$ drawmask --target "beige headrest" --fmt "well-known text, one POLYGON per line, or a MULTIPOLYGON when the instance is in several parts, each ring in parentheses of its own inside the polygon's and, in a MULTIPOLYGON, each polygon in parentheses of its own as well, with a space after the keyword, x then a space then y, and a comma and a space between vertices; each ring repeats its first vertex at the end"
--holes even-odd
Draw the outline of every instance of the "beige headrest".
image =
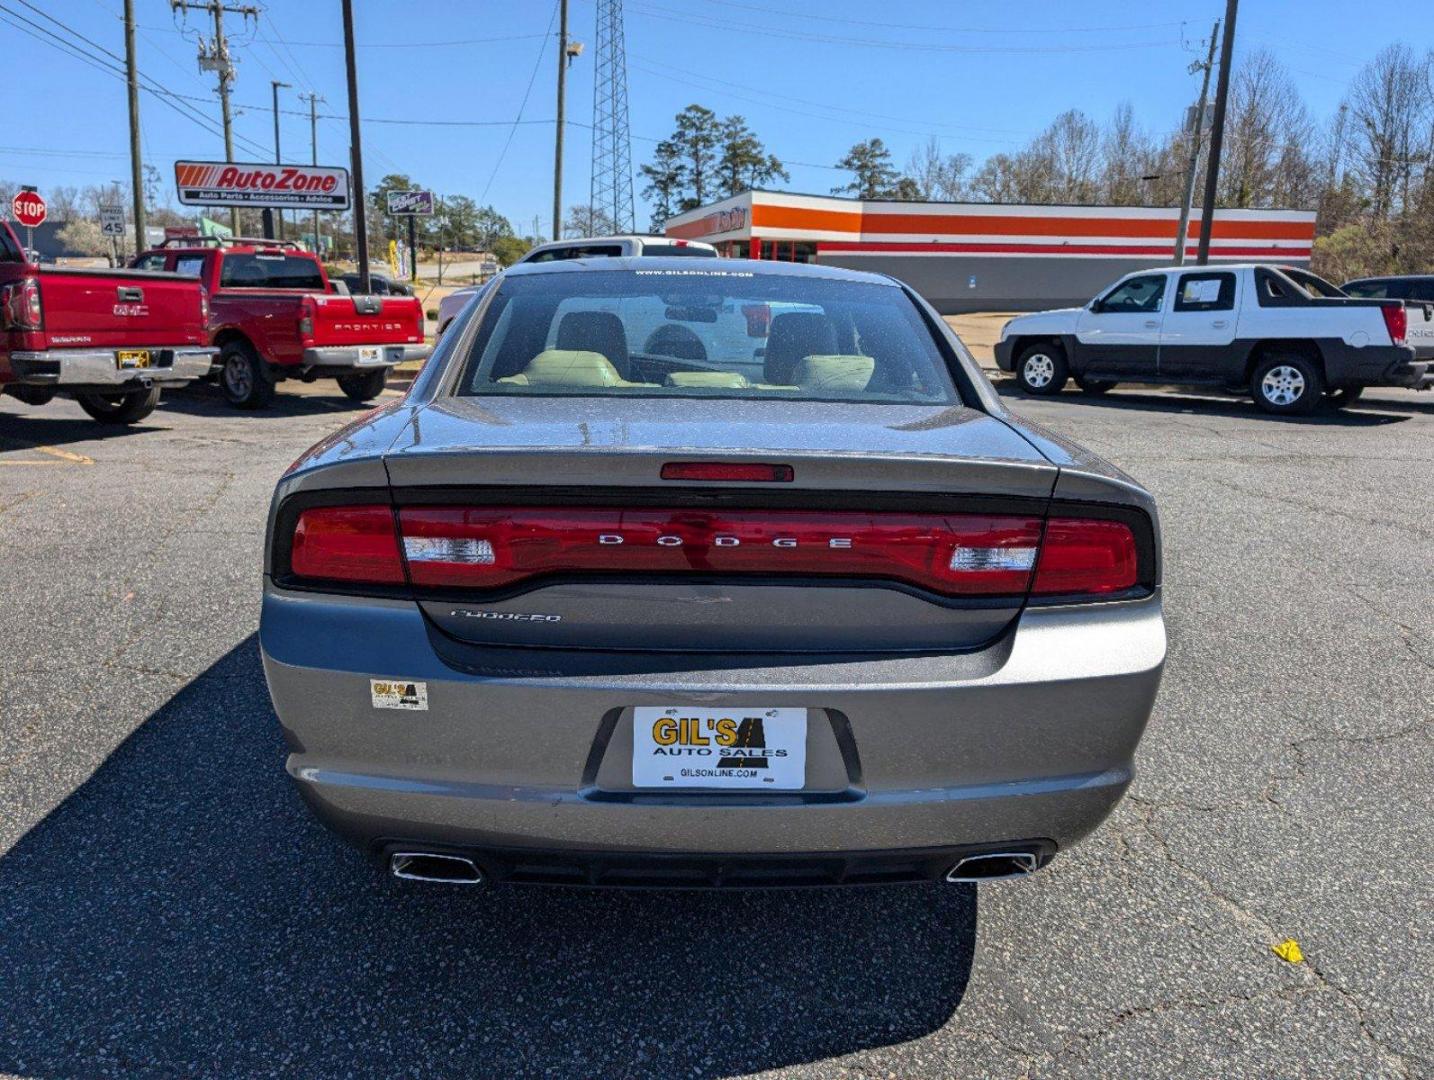
POLYGON ((532 359, 521 373, 528 385, 591 386, 622 386, 624 382, 611 362, 601 354, 593 351, 548 349, 540 353, 532 359))
POLYGON ((865 390, 874 372, 875 362, 872 357, 857 355, 810 355, 801 359, 795 368, 793 381, 804 389, 826 392, 848 392, 865 390))
POLYGON ((699 372, 671 372, 666 377, 667 385, 677 387, 749 388, 751 385, 744 375, 736 372, 701 371, 699 372))

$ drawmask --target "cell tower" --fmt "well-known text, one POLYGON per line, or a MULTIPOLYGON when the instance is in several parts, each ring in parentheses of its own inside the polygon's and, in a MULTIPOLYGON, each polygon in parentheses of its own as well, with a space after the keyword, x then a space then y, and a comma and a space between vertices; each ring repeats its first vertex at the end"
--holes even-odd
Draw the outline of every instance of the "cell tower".
POLYGON ((597 0, 597 16, 590 202, 594 209, 608 215, 617 234, 634 232, 634 208, 622 0, 597 0))

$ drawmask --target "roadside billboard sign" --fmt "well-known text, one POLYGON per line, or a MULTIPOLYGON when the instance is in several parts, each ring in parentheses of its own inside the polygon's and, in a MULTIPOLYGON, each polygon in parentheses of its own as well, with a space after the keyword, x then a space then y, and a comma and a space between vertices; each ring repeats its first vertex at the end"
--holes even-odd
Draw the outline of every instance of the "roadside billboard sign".
POLYGON ((302 165, 177 161, 174 166, 179 203, 189 206, 218 206, 318 210, 347 210, 350 205, 349 173, 345 168, 302 165))
POLYGON ((435 201, 433 191, 406 190, 404 191, 388 191, 387 196, 387 210, 390 215, 399 216, 403 215, 430 216, 434 214, 435 201))

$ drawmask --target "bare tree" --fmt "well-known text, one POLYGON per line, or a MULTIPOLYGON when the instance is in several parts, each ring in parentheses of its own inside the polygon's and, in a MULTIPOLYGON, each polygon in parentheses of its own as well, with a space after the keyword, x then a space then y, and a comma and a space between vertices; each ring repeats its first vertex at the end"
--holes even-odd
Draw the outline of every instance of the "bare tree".
POLYGON ((614 232, 615 227, 611 218, 602 208, 587 204, 576 204, 569 207, 563 226, 563 235, 567 238, 576 238, 609 235, 614 232))
POLYGON ((972 162, 971 156, 963 153, 947 154, 943 152, 939 139, 933 134, 924 145, 914 150, 907 164, 904 179, 910 180, 919 199, 956 201, 967 197, 967 178, 972 162))
POLYGON ((1407 46, 1397 43, 1386 48, 1360 71, 1351 85, 1349 98, 1351 163, 1369 193, 1373 215, 1383 220, 1408 199, 1416 152, 1428 151, 1427 122, 1430 110, 1428 76, 1429 60, 1417 58, 1407 46))
POLYGON ((1128 101, 1118 104, 1109 127, 1101 138, 1101 187, 1104 200, 1115 205, 1141 205, 1147 201, 1146 183, 1141 178, 1154 173, 1152 167, 1155 150, 1149 137, 1137 125, 1132 104, 1128 101))
POLYGON ((1258 50, 1248 55, 1233 73, 1226 123, 1219 198, 1223 205, 1239 207, 1304 205, 1315 198, 1314 160, 1309 150, 1314 141, 1314 128, 1307 111, 1287 72, 1269 51, 1258 50))

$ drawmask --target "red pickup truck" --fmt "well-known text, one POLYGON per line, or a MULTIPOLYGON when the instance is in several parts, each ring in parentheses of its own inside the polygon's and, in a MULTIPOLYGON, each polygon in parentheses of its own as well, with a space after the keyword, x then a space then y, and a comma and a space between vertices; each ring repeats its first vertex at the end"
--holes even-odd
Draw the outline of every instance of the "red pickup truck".
POLYGON ((421 301, 414 297, 341 295, 329 281, 320 260, 294 243, 244 238, 199 238, 168 238, 160 248, 140 255, 131 264, 137 268, 168 271, 199 278, 209 292, 211 341, 219 350, 217 380, 227 399, 239 408, 261 408, 271 402, 277 383, 287 378, 336 378, 345 395, 362 403, 380 395, 391 367, 399 362, 427 357, 421 301))
POLYGON ((58 393, 71 394, 91 417, 105 423, 132 424, 151 414, 158 403, 161 389, 203 377, 210 371, 216 350, 210 346, 207 331, 207 298, 199 282, 173 274, 142 273, 131 270, 72 268, 32 263, 8 224, 0 220, 0 391, 32 405, 44 405, 58 393))

